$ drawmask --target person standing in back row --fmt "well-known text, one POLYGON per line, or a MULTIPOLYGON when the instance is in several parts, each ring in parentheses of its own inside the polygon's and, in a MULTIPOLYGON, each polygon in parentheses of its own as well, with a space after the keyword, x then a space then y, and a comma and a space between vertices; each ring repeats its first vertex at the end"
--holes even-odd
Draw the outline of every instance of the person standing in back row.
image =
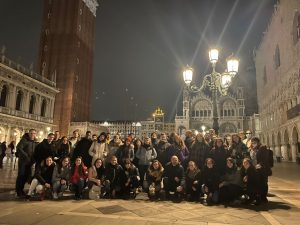
POLYGON ((25 197, 24 186, 27 180, 28 182, 31 177, 31 168, 33 161, 33 154, 38 143, 36 140, 36 131, 35 129, 31 129, 30 128, 29 133, 24 134, 24 135, 21 139, 16 148, 17 150, 17 154, 19 158, 18 163, 18 173, 16 181, 16 193, 18 197, 25 197))

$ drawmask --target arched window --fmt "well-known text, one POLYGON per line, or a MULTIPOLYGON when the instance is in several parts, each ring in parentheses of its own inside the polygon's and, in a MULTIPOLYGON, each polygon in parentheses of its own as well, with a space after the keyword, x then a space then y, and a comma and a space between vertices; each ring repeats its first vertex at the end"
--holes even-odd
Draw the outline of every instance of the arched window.
POLYGON ((299 12, 296 12, 294 16, 293 23, 293 43, 296 44, 297 44, 298 40, 299 42, 300 36, 300 17, 299 12))
POLYGON ((235 110, 236 106, 234 101, 232 100, 229 99, 225 100, 222 106, 221 112, 221 116, 226 117, 230 117, 235 115, 235 110), (223 110, 223 114, 222 112, 223 110))
POLYGON ((275 69, 278 69, 276 68, 280 67, 281 63, 280 56, 280 50, 278 45, 277 45, 275 50, 274 61, 275 65, 275 69))
POLYGON ((3 85, 1 92, 0 102, 0 106, 4 107, 6 106, 6 102, 8 93, 8 89, 7 85, 3 85))
POLYGON ((30 98, 29 111, 30 114, 33 114, 34 112, 34 110, 36 99, 34 95, 33 94, 30 98))
POLYGON ((43 99, 41 107, 41 116, 44 117, 45 117, 47 103, 45 99, 43 99))
POLYGON ((266 66, 264 66, 263 75, 263 84, 266 85, 267 83, 267 73, 266 66))
POLYGON ((15 106, 16 110, 21 110, 21 105, 23 98, 23 93, 20 89, 17 93, 16 102, 16 108, 15 106))

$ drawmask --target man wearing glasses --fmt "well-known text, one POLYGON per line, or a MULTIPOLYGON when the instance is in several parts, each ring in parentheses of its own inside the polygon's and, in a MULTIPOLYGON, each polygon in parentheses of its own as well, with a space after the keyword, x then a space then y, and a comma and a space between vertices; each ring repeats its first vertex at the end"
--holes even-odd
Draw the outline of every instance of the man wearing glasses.
POLYGON ((251 131, 249 130, 247 130, 246 133, 246 139, 243 140, 244 143, 247 147, 249 149, 251 145, 251 139, 253 136, 251 131))

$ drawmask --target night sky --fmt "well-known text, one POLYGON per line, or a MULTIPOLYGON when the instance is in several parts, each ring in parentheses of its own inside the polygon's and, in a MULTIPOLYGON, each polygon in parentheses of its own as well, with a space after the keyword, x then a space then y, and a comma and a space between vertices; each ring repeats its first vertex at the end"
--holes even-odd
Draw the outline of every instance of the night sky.
MULTIPOLYGON (((183 86, 182 71, 184 65, 188 64, 192 66, 199 81, 204 74, 210 72, 208 57, 208 50, 210 46, 217 46, 220 50, 220 61, 219 72, 225 63, 225 58, 234 51, 241 61, 241 69, 247 66, 247 59, 254 48, 258 45, 270 19, 276 0, 101 0, 97 13, 94 64, 94 82, 92 106, 92 120, 143 120, 150 116, 157 106, 161 106, 166 113, 166 121, 173 121, 176 111, 180 115, 181 103, 181 91, 183 86)), ((7 56, 29 67, 31 63, 36 63, 39 44, 43 2, 42 0, 0 0, 0 20, 2 25, 0 35, 0 46, 6 45, 7 56)), ((240 73, 240 79, 255 79, 253 78, 245 77, 240 73)))

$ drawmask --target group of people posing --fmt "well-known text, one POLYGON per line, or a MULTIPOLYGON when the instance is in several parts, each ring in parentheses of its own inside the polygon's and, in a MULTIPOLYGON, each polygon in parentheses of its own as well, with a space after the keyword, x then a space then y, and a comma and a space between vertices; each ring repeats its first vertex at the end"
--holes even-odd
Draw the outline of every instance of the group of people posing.
POLYGON ((47 194, 54 199, 62 198, 64 192, 69 189, 75 193, 75 199, 80 200, 86 190, 90 199, 107 198, 135 198, 136 194, 142 191, 148 194, 151 200, 166 199, 177 201, 184 199, 191 201, 200 201, 204 199, 209 204, 216 204, 221 203, 225 204, 241 202, 259 204, 267 201, 268 185, 268 178, 272 173, 271 168, 273 159, 270 159, 270 151, 266 146, 262 145, 257 137, 249 137, 244 140, 242 134, 231 134, 231 142, 227 136, 225 140, 214 135, 213 130, 205 134, 201 133, 195 134, 191 131, 187 131, 184 138, 175 133, 168 135, 164 133, 152 133, 151 137, 136 138, 131 133, 123 141, 118 133, 111 139, 109 134, 102 132, 99 136, 93 135, 88 130, 85 137, 80 138, 77 130, 73 132, 73 137, 69 138, 60 136, 58 131, 48 134, 48 138, 39 143, 36 140, 36 130, 32 129, 23 136, 16 148, 18 159, 18 174, 16 182, 16 192, 18 197, 24 197, 29 200, 34 194, 38 193, 40 198, 44 199, 47 194), (24 186, 27 182, 31 182, 28 192, 24 193, 24 186))

